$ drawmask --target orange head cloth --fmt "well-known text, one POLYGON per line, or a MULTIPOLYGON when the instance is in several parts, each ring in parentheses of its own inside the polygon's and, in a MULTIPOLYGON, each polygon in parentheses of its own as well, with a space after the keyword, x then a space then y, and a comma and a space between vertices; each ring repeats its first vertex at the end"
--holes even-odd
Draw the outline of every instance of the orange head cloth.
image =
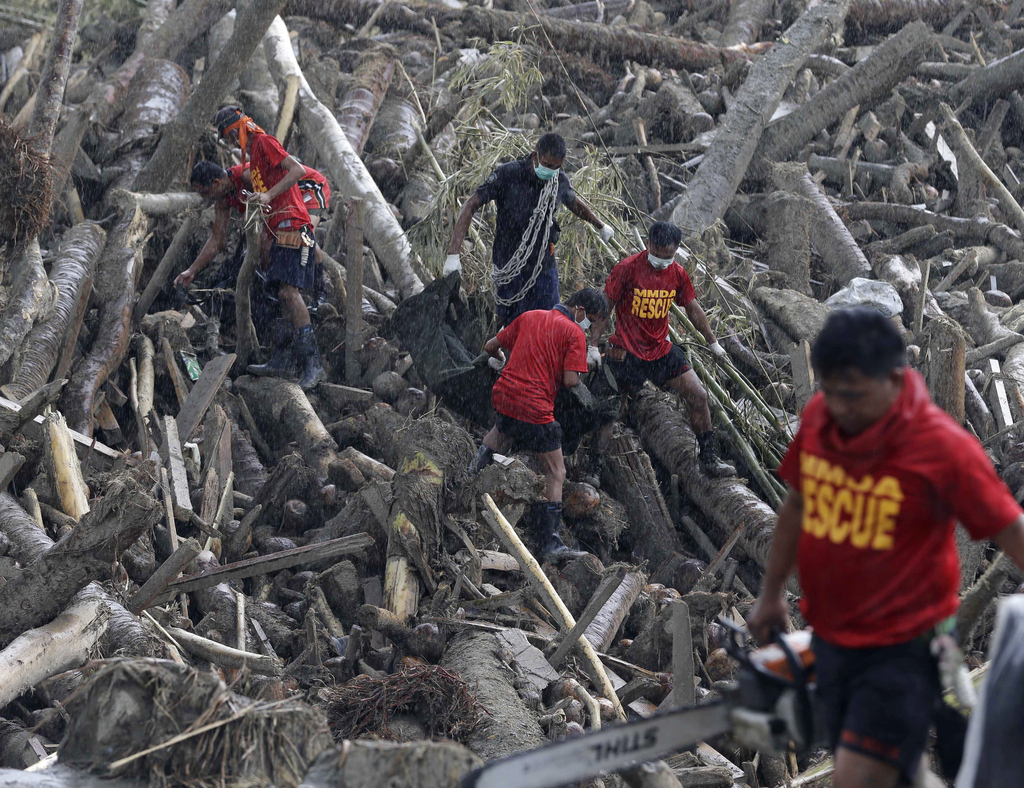
POLYGON ((256 124, 248 115, 240 115, 237 121, 225 128, 221 135, 223 138, 229 132, 237 129, 239 133, 239 142, 241 150, 241 162, 244 168, 246 162, 247 144, 247 135, 249 132, 256 133, 266 133, 263 129, 256 124))

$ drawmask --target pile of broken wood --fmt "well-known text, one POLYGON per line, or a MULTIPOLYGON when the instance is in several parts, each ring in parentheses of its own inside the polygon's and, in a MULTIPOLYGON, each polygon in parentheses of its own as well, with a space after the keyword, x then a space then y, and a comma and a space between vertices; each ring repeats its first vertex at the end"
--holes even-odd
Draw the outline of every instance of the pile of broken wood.
MULTIPOLYGON (((48 773, 0 771, 0 785, 376 785, 405 773, 403 785, 446 786, 479 763, 610 722, 712 697, 733 674, 717 617, 742 622, 760 582, 783 486, 773 473, 814 384, 807 347, 834 305, 870 302, 894 315, 937 402, 981 438, 1011 490, 1024 497, 1024 240, 1024 98, 1024 3, 938 0, 714 0, 684 5, 636 0, 425 5, 388 1, 226 0, 149 0, 141 21, 130 14, 80 23, 81 0, 62 0, 47 18, 0 9, 0 163, 5 164, 0 210, 5 256, 0 323, 0 766, 48 773), (565 525, 591 556, 559 566, 539 566, 515 524, 544 486, 529 456, 506 458, 470 479, 465 470, 485 427, 456 416, 423 383, 423 363, 396 341, 387 321, 438 269, 444 251, 405 231, 436 211, 446 175, 495 155, 496 139, 534 128, 557 128, 570 142, 569 175, 585 154, 615 173, 621 194, 580 194, 602 204, 627 245, 613 250, 589 237, 586 266, 566 254, 566 290, 625 255, 648 217, 669 218, 687 230, 688 266, 732 363, 716 365, 680 312, 671 318, 708 390, 724 453, 739 466, 740 480, 710 480, 701 474, 683 406, 652 389, 633 400, 603 465, 599 490, 582 482, 571 460, 565 525), (325 254, 325 295, 314 321, 331 380, 306 395, 294 383, 245 375, 267 341, 250 293, 260 233, 241 230, 185 299, 169 285, 205 242, 213 211, 183 190, 193 160, 232 161, 207 124, 216 108, 235 101, 331 182, 336 205, 318 231, 325 254), (516 108, 500 95, 510 46, 544 76, 516 108)), ((602 785, 707 786, 812 785, 816 760, 749 752, 724 738, 602 785)), ((996 596, 1021 584, 1005 560, 964 539, 961 633, 974 664, 982 663, 996 596)), ((471 297, 487 288, 466 269, 471 297)), ((473 233, 490 238, 486 216, 473 233)), ((486 260, 486 242, 467 252, 486 260)))

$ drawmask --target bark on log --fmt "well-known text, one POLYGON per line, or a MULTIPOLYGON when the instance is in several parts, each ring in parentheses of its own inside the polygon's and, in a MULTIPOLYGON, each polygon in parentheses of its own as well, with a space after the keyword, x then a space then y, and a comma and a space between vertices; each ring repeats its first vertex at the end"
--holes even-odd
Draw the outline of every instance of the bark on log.
POLYGON ((54 28, 51 32, 51 44, 37 89, 32 117, 26 136, 30 147, 40 155, 49 155, 63 99, 76 39, 77 28, 82 6, 82 0, 61 0, 56 16, 54 28))
POLYGON ((246 64, 260 43, 268 27, 283 7, 285 0, 256 0, 242 9, 235 23, 232 36, 206 73, 182 110, 164 129, 158 146, 136 178, 132 189, 143 192, 164 192, 176 177, 186 178, 185 167, 199 134, 222 102, 224 94, 240 76, 246 64))
POLYGON ((958 106, 966 102, 971 106, 985 103, 1013 92, 1021 87, 1021 74, 1024 69, 1024 48, 1008 56, 992 62, 983 68, 975 69, 972 74, 948 89, 947 98, 952 105, 958 106))
POLYGON ((22 694, 50 677, 84 664, 108 628, 109 613, 96 598, 78 598, 58 616, 46 625, 25 632, 11 642, 0 654, 0 671, 4 678, 0 691, 0 703, 6 706, 22 694))
POLYGON ((940 317, 930 321, 923 333, 923 344, 924 373, 933 401, 959 423, 963 425, 965 417, 965 363, 966 341, 962 330, 956 322, 948 318, 940 317))
POLYGON ((997 596, 1013 565, 1011 559, 1001 552, 984 573, 965 593, 957 617, 957 627, 961 644, 969 642, 972 633, 983 613, 997 596))
POLYGON ((112 205, 123 206, 136 206, 151 218, 172 215, 193 208, 200 209, 204 207, 204 199, 199 195, 194 193, 174 192, 162 194, 147 194, 120 189, 111 191, 109 201, 112 205))
POLYGON ((585 631, 583 635, 598 652, 608 652, 614 640, 615 636, 640 594, 645 589, 647 578, 643 572, 627 572, 620 585, 599 611, 585 631))
POLYGON ((961 10, 963 3, 958 0, 855 0, 848 19, 849 24, 863 30, 884 31, 898 28, 915 20, 921 20, 934 27, 944 26, 961 10))
POLYGON ((262 224, 251 212, 256 210, 247 206, 245 231, 246 243, 246 252, 236 280, 235 293, 236 351, 238 358, 238 368, 244 370, 257 358, 259 351, 259 341, 252 317, 251 300, 251 284, 256 270, 261 260, 263 239, 262 224))
POLYGON ((56 764, 46 770, 37 772, 29 772, 19 769, 0 769, 0 788, 147 788, 149 780, 138 780, 123 778, 110 779, 74 769, 60 764, 56 764))
POLYGON ((53 294, 44 269, 38 239, 34 238, 25 243, 16 245, 12 251, 10 268, 13 272, 13 278, 0 327, 0 366, 4 365, 18 349, 39 315, 47 315, 53 294))
MULTIPOLYGON (((692 70, 709 68, 721 63, 747 59, 749 53, 766 50, 765 44, 727 49, 684 40, 674 37, 641 32, 629 27, 614 27, 597 23, 563 20, 547 15, 538 16, 473 6, 462 9, 454 9, 439 5, 409 6, 391 2, 380 14, 376 23, 384 30, 410 29, 433 37, 432 20, 440 27, 450 24, 459 25, 455 38, 479 37, 491 42, 534 37, 546 48, 549 40, 556 49, 571 52, 599 52, 610 62, 629 60, 645 65, 657 64, 669 68, 692 70), (542 35, 531 32, 539 27, 542 35)), ((380 4, 374 0, 331 0, 325 3, 314 0, 288 0, 287 14, 326 20, 336 25, 351 24, 360 27, 380 4)))
POLYGON ((904 257, 897 255, 881 255, 873 259, 873 270, 878 279, 892 284, 899 295, 904 307, 902 316, 905 324, 908 328, 918 325, 917 318, 921 310, 922 304, 920 291, 922 275, 917 261, 912 257, 904 257))
POLYGON ((162 513, 161 505, 146 492, 142 479, 137 476, 129 476, 113 483, 76 528, 38 559, 26 565, 19 576, 0 587, 0 644, 5 646, 23 632, 52 620, 87 583, 109 570, 111 563, 147 529, 154 525, 162 513))
POLYGON ((684 238, 696 236, 722 218, 746 171, 764 129, 796 73, 808 56, 819 48, 828 37, 840 29, 852 0, 824 0, 803 13, 766 55, 754 63, 733 104, 720 125, 715 139, 688 185, 687 197, 673 212, 672 221, 683 229, 684 238))
POLYGON ((392 45, 380 44, 368 50, 361 55, 353 72, 353 81, 343 97, 336 111, 337 120, 355 154, 361 155, 381 103, 394 76, 396 65, 396 53, 392 45))
POLYGON ((871 266, 860 247, 825 195, 811 177, 804 164, 777 164, 772 169, 772 177, 777 186, 807 198, 816 206, 809 225, 811 242, 840 287, 856 277, 871 277, 871 266))
POLYGON ((62 240, 61 249, 52 267, 50 277, 57 290, 57 298, 53 310, 47 319, 37 323, 25 337, 15 358, 16 367, 11 382, 5 389, 8 398, 20 400, 46 383, 57 362, 72 324, 83 289, 91 287, 94 268, 106 238, 106 232, 97 224, 86 222, 72 227, 62 240))
POLYGON ((327 479, 327 466, 336 456, 337 445, 326 429, 301 389, 294 383, 276 378, 259 378, 244 376, 235 380, 235 387, 249 405, 263 433, 280 447, 289 441, 296 441, 306 463, 323 479, 327 479))
POLYGON ((527 708, 514 687, 515 674, 500 657, 501 645, 494 634, 465 631, 450 640, 441 662, 442 666, 457 673, 474 689, 481 704, 489 713, 481 713, 479 723, 465 740, 466 745, 484 760, 493 760, 538 747, 547 742, 533 713, 527 708))
MULTIPOLYGON (((76 595, 76 601, 97 600, 109 614, 109 622, 106 634, 103 639, 103 650, 107 655, 116 653, 133 656, 159 656, 163 654, 163 649, 159 642, 138 619, 117 602, 97 583, 91 583, 76 595)), ((13 496, 0 492, 0 530, 14 546, 17 559, 24 567, 39 560, 54 546, 53 542, 13 496)))
POLYGON ((727 21, 717 45, 724 48, 740 45, 748 45, 757 42, 760 36, 761 29, 773 7, 773 0, 739 0, 731 4, 727 21))
POLYGON ((411 247, 401 227, 360 158, 356 155, 334 116, 314 95, 299 66, 294 54, 286 25, 278 16, 271 25, 264 39, 264 47, 270 67, 280 87, 284 87, 289 77, 299 77, 300 128, 326 164, 338 197, 343 200, 358 198, 364 203, 364 235, 404 298, 421 291, 424 285, 410 267, 411 247))
POLYGON ((934 35, 927 25, 920 21, 912 23, 874 49, 871 55, 814 95, 797 109, 766 129, 757 147, 748 177, 760 180, 769 177, 769 162, 790 160, 823 129, 830 127, 852 108, 859 105, 865 110, 889 94, 892 88, 904 80, 925 57, 933 42, 934 35))
POLYGON ((61 409, 67 418, 70 427, 88 436, 92 436, 93 426, 92 414, 95 395, 112 372, 116 370, 123 360, 128 348, 133 301, 142 264, 142 251, 147 225, 144 215, 136 207, 126 207, 119 215, 117 224, 108 236, 107 243, 99 262, 95 280, 95 291, 100 304, 100 322, 92 347, 87 355, 79 364, 63 392, 61 409))
POLYGON ((738 545, 762 567, 766 567, 768 554, 774 531, 775 515, 771 508, 740 481, 711 479, 699 471, 695 447, 695 438, 686 418, 672 397, 660 393, 644 393, 631 405, 631 416, 636 422, 646 449, 674 474, 678 474, 682 490, 716 527, 723 542, 741 522, 745 526, 738 545))

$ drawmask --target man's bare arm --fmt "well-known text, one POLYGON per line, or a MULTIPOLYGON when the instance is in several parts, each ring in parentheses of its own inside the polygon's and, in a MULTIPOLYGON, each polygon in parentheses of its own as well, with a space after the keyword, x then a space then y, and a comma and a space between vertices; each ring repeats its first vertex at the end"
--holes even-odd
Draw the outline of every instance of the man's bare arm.
POLYGON ((1008 526, 993 537, 993 542, 1019 567, 1024 570, 1024 515, 1021 515, 1008 526))
POLYGON ((471 225, 473 216, 483 203, 475 192, 463 205, 456 219, 452 237, 448 250, 448 254, 460 254, 462 245, 471 225))
POLYGON ((575 371, 569 371, 567 370, 563 372, 563 386, 566 388, 572 388, 579 384, 580 373, 575 371))
POLYGON ((230 216, 230 209, 219 199, 215 204, 215 215, 211 235, 204 245, 194 262, 183 272, 176 277, 174 284, 188 287, 192 282, 197 274, 205 268, 221 250, 226 242, 227 232, 230 216))
POLYGON ((577 196, 574 202, 567 206, 571 212, 583 220, 589 223, 599 230, 604 227, 604 223, 599 219, 596 216, 583 200, 577 196))
POLYGON ((768 643, 770 630, 774 627, 783 628, 788 616, 788 606, 785 599, 785 585, 796 568, 799 542, 802 528, 804 502, 801 494, 791 488, 779 511, 769 555, 768 564, 759 596, 747 619, 749 630, 760 643, 768 643))
POLYGON ((694 298, 683 308, 693 325, 705 338, 710 346, 717 342, 707 317, 699 303, 698 299, 694 298))
POLYGON ((305 175, 305 167, 296 159, 290 155, 281 162, 281 166, 287 170, 287 174, 274 186, 261 195, 260 201, 267 204, 293 186, 305 175))

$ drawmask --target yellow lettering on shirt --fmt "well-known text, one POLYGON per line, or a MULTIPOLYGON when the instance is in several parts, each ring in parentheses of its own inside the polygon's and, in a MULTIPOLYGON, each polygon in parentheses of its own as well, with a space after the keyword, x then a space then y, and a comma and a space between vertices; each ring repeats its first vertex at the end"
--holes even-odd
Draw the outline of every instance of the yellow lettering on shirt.
POLYGON ((254 191, 261 193, 268 191, 268 190, 262 178, 261 173, 257 168, 251 166, 250 170, 254 191))
POLYGON ((675 298, 676 290, 653 290, 634 288, 631 309, 631 314, 642 319, 657 319, 664 318, 668 313, 675 298))
POLYGON ((817 539, 827 538, 834 544, 848 543, 856 549, 893 550, 896 525, 904 496, 899 480, 888 474, 877 479, 869 474, 859 478, 852 477, 841 465, 833 465, 824 458, 802 451, 799 460, 801 479, 800 488, 804 501, 802 530, 817 539))

